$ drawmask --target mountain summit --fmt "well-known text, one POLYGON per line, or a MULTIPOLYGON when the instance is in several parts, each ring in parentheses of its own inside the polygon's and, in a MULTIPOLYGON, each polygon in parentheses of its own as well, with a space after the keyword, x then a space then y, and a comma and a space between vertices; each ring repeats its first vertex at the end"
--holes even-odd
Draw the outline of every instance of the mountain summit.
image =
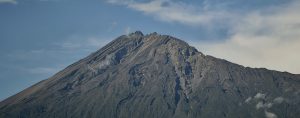
POLYGON ((209 56, 203 54, 183 41, 168 35, 162 35, 155 33, 144 35, 142 32, 138 31, 127 35, 120 36, 99 50, 71 65, 56 74, 50 78, 42 81, 7 99, 0 103, 0 118, 30 118, 28 117, 52 118, 56 117, 61 118, 200 118, 248 118, 259 117, 300 118, 300 76, 288 73, 273 71, 265 69, 257 69, 245 67, 223 60, 209 56))

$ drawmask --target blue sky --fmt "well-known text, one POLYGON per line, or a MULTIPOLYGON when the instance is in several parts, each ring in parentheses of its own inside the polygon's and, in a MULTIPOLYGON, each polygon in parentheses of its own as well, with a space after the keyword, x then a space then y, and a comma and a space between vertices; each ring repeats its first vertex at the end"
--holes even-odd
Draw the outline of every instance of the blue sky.
POLYGON ((97 50, 118 36, 139 30, 145 33, 155 32, 172 35, 184 40, 205 54, 211 55, 247 66, 254 67, 263 67, 274 70, 285 71, 300 74, 300 57, 298 53, 300 49, 300 2, 296 0, 91 0, 87 1, 81 0, 0 0, 0 101, 32 85, 37 82, 47 78, 71 64, 97 50))

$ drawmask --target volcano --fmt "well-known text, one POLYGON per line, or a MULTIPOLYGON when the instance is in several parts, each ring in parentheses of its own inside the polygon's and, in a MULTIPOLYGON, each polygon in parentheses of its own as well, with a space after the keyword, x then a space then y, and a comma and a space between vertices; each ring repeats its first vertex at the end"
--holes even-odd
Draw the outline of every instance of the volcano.
POLYGON ((186 42, 171 36, 154 33, 144 35, 141 31, 137 31, 127 35, 122 35, 97 51, 67 67, 53 76, 34 85, 24 90, 17 94, 6 99, 0 103, 0 117, 3 118, 201 118, 277 118, 300 118, 300 75, 293 74, 269 70, 262 68, 249 68, 207 55, 203 54, 193 47, 189 46, 186 42))

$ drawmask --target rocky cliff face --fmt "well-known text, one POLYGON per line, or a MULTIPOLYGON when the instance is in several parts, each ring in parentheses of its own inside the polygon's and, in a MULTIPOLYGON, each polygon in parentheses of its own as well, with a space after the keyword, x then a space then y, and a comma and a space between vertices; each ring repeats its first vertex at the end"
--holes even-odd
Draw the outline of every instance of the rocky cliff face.
POLYGON ((40 82, 29 88, 5 100, 0 103, 0 118, 20 117, 24 118, 31 117, 51 118, 55 117, 66 118, 70 117, 75 118, 91 117, 104 118, 191 118, 199 117, 204 118, 248 118, 259 117, 300 118, 300 76, 291 74, 263 69, 256 69, 245 67, 203 54, 179 39, 169 36, 155 33, 144 35, 140 32, 136 32, 129 35, 123 35, 89 56, 69 66, 52 77, 40 82))

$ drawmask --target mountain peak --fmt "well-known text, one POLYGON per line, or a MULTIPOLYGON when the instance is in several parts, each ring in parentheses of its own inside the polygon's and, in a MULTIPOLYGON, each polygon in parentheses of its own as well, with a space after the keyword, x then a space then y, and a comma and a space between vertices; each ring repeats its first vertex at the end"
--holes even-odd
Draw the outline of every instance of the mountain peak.
POLYGON ((148 35, 158 35, 158 33, 157 32, 153 32, 148 35))
POLYGON ((137 31, 130 33, 129 36, 144 36, 144 34, 140 31, 137 31))
POLYGON ((16 95, 9 98, 0 103, 0 118, 38 117, 49 118, 55 117, 62 118, 73 117, 77 118, 86 117, 96 118, 100 117, 111 118, 129 117, 132 118, 151 118, 155 117, 174 118, 209 118, 213 117, 224 118, 233 118, 240 117, 244 118, 253 117, 264 117, 266 111, 273 112, 279 117, 299 118, 300 114, 300 91, 300 76, 261 69, 257 69, 247 68, 212 57, 203 55, 185 42, 172 36, 153 33, 144 36, 143 32, 137 31, 128 35, 124 35, 117 38, 96 52, 81 60, 69 66, 52 77, 40 82, 16 95))
POLYGON ((131 33, 127 36, 125 37, 122 36, 111 42, 120 43, 131 43, 135 42, 136 43, 140 42, 147 43, 153 43, 155 42, 159 44, 167 44, 169 42, 174 43, 174 45, 189 47, 191 47, 186 42, 175 37, 169 36, 171 35, 166 35, 160 34, 156 32, 153 32, 145 35, 140 31, 136 31, 131 33))

